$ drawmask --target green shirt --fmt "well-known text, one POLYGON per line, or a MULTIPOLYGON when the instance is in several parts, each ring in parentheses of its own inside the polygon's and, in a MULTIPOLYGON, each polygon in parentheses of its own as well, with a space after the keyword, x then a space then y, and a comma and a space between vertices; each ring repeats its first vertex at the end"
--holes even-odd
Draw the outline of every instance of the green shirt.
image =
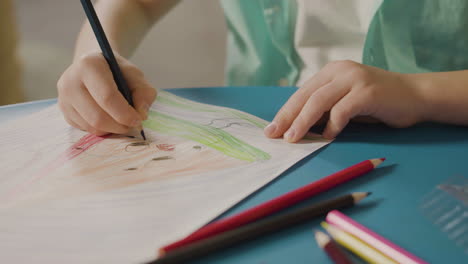
POLYGON ((451 71, 468 69, 468 57, 466 53, 468 46, 468 1, 462 0, 441 1, 437 0, 412 1, 402 0, 385 0, 376 13, 369 28, 363 54, 363 63, 396 72, 411 73, 451 71))
POLYGON ((294 30, 296 18, 296 1, 260 0, 221 0, 224 9, 229 32, 228 37, 228 50, 226 76, 227 84, 233 86, 260 86, 293 85, 298 78, 301 62, 294 49, 294 30))
MULTIPOLYGON (((468 56, 464 56, 468 41, 467 27, 468 19, 466 13, 468 9, 468 1, 462 0, 441 1, 437 0, 385 0, 378 8, 370 24, 363 52, 363 63, 392 71, 406 73, 448 71, 468 69, 468 56)), ((294 46, 294 33, 297 11, 296 0, 221 0, 229 30, 228 41, 228 54, 226 72, 226 81, 228 85, 237 86, 257 85, 261 86, 294 85, 298 79, 302 64, 294 46)))

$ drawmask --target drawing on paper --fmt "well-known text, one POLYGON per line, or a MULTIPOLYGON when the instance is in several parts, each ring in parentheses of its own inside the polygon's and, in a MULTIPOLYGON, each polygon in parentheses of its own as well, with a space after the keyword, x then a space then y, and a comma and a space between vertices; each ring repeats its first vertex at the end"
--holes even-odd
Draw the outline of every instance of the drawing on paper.
POLYGON ((272 155, 233 135, 229 130, 239 128, 251 130, 261 130, 265 124, 262 120, 236 110, 224 108, 214 109, 210 106, 197 103, 180 98, 166 92, 161 92, 144 125, 149 140, 145 141, 133 136, 112 135, 101 137, 85 135, 28 181, 17 186, 7 195, 7 200, 14 204, 26 204, 40 202, 46 200, 77 196, 98 192, 111 190, 162 179, 222 170, 255 162, 262 162, 270 159, 272 155))
POLYGON ((193 102, 161 91, 157 100, 151 107, 149 118, 144 124, 148 141, 144 142, 137 136, 110 135, 103 137, 97 137, 69 127, 63 119, 57 105, 16 121, 0 128, 0 163, 2 170, 0 177, 0 246, 3 250, 0 254, 1 262, 80 263, 141 263, 153 259, 156 248, 189 234, 274 179, 295 163, 330 142, 325 140, 304 141, 299 144, 289 144, 280 139, 268 139, 263 134, 263 128, 267 122, 254 116, 232 109, 193 102))

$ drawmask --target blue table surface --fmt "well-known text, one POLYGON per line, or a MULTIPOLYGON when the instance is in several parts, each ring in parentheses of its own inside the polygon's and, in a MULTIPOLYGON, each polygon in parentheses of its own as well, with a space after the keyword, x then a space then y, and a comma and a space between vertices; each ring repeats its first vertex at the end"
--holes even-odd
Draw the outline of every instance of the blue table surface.
MULTIPOLYGON (((430 263, 468 263, 468 255, 425 217, 420 208, 422 197, 432 191, 436 185, 455 175, 468 175, 467 155, 468 151, 468 128, 463 127, 429 124, 424 124, 406 129, 394 129, 381 125, 352 124, 330 145, 304 159, 285 172, 277 179, 229 210, 224 215, 234 214, 363 160, 373 158, 386 157, 387 161, 380 167, 367 175, 310 200, 321 199, 355 191, 372 191, 373 195, 361 205, 345 211, 348 215, 430 263)), ((212 255, 199 260, 194 263, 223 263, 227 264, 252 263, 260 264, 277 263, 331 263, 326 256, 316 245, 313 235, 313 230, 319 228, 319 222, 324 219, 317 219, 297 226, 212 255)), ((275 114, 296 88, 290 87, 214 87, 208 88, 170 89, 173 93, 196 101, 230 107, 245 111, 267 120, 272 120, 275 114)), ((56 102, 54 99, 22 104, 0 107, 0 121, 11 120, 36 111, 56 102)))

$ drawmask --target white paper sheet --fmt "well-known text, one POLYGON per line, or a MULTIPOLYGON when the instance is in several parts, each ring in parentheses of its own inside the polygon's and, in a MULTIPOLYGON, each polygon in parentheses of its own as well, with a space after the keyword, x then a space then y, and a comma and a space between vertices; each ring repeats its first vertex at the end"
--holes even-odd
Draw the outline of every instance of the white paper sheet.
POLYGON ((208 222, 256 190, 272 180, 298 161, 330 142, 316 137, 297 144, 288 144, 279 139, 268 139, 262 134, 266 121, 237 110, 198 103, 181 98, 166 92, 161 92, 151 108, 150 118, 144 124, 149 143, 144 143, 140 139, 114 135, 104 138, 96 137, 70 127, 66 124, 56 106, 4 125, 0 130, 0 263, 7 263, 140 263, 155 258, 158 248, 187 235, 208 222))

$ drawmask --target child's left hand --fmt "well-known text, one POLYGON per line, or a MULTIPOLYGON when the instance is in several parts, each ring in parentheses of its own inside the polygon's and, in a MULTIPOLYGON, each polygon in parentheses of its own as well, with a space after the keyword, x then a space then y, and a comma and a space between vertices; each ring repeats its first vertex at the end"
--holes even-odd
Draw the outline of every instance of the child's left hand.
POLYGON ((303 138, 308 131, 326 112, 330 111, 329 119, 323 134, 325 138, 331 139, 337 136, 352 118, 360 116, 370 116, 387 124, 394 127, 407 127, 423 120, 424 105, 421 94, 416 85, 411 82, 410 75, 392 72, 350 61, 337 61, 328 64, 321 71, 311 78, 291 96, 287 102, 276 115, 272 123, 265 128, 265 135, 272 138, 280 137, 284 135, 284 139, 289 142, 296 142, 303 138))

